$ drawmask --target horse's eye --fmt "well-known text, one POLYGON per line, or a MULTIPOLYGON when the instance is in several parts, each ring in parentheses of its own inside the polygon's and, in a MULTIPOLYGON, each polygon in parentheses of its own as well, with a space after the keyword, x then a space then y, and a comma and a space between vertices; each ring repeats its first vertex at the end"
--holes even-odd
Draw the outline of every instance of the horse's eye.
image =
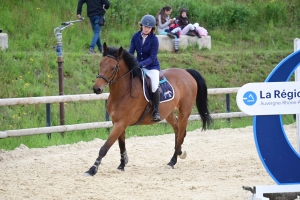
POLYGON ((113 71, 115 70, 115 67, 114 67, 110 70, 113 71))

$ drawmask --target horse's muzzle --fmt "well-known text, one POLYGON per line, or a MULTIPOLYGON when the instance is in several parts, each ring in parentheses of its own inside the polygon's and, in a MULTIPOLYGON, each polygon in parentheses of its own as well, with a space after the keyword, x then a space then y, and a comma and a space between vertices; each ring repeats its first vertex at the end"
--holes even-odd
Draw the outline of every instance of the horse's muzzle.
POLYGON ((101 88, 97 87, 98 88, 94 87, 93 86, 94 93, 97 94, 101 94, 103 91, 101 88))

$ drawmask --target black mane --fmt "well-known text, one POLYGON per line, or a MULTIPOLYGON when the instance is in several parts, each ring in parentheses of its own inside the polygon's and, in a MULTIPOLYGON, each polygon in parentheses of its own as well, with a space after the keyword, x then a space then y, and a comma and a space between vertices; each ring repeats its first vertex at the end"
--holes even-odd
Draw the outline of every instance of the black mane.
MULTIPOLYGON (((130 71, 131 70, 132 70, 133 76, 133 78, 137 76, 141 76, 141 70, 138 65, 138 63, 134 55, 130 54, 127 50, 123 49, 122 59, 123 59, 130 71)), ((103 57, 104 57, 109 55, 114 57, 117 58, 117 51, 120 49, 113 47, 109 47, 108 50, 103 52, 103 57)))

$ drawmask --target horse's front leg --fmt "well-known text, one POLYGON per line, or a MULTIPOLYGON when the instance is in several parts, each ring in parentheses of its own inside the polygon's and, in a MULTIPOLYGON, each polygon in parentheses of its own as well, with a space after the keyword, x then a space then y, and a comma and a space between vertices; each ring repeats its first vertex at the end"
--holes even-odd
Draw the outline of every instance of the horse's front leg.
POLYGON ((120 164, 117 169, 121 170, 122 171, 126 170, 124 168, 125 166, 128 162, 128 158, 125 145, 125 132, 124 130, 120 136, 119 136, 118 140, 120 151, 121 156, 120 163, 120 164))
POLYGON ((111 132, 109 137, 102 147, 100 148, 98 157, 97 158, 93 165, 89 170, 84 173, 84 176, 94 176, 97 172, 102 159, 107 153, 110 148, 121 134, 125 132, 125 127, 117 123, 115 123, 113 128, 112 132, 111 132))

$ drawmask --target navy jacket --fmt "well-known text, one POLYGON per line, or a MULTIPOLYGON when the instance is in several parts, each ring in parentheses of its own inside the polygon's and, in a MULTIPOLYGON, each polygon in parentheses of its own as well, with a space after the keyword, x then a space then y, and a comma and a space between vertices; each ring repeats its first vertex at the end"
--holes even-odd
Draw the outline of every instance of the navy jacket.
POLYGON ((158 53, 159 44, 157 36, 153 33, 150 33, 143 44, 142 43, 142 32, 138 30, 132 37, 130 46, 129 51, 133 56, 136 50, 137 54, 137 59, 139 63, 140 66, 145 68, 149 70, 153 69, 160 70, 160 64, 157 57, 158 53))
POLYGON ((82 10, 82 6, 85 2, 87 5, 87 13, 88 17, 94 16, 97 15, 104 15, 106 11, 106 9, 108 9, 110 5, 110 2, 107 0, 79 0, 78 3, 77 10, 77 14, 79 14, 81 15, 82 10))

